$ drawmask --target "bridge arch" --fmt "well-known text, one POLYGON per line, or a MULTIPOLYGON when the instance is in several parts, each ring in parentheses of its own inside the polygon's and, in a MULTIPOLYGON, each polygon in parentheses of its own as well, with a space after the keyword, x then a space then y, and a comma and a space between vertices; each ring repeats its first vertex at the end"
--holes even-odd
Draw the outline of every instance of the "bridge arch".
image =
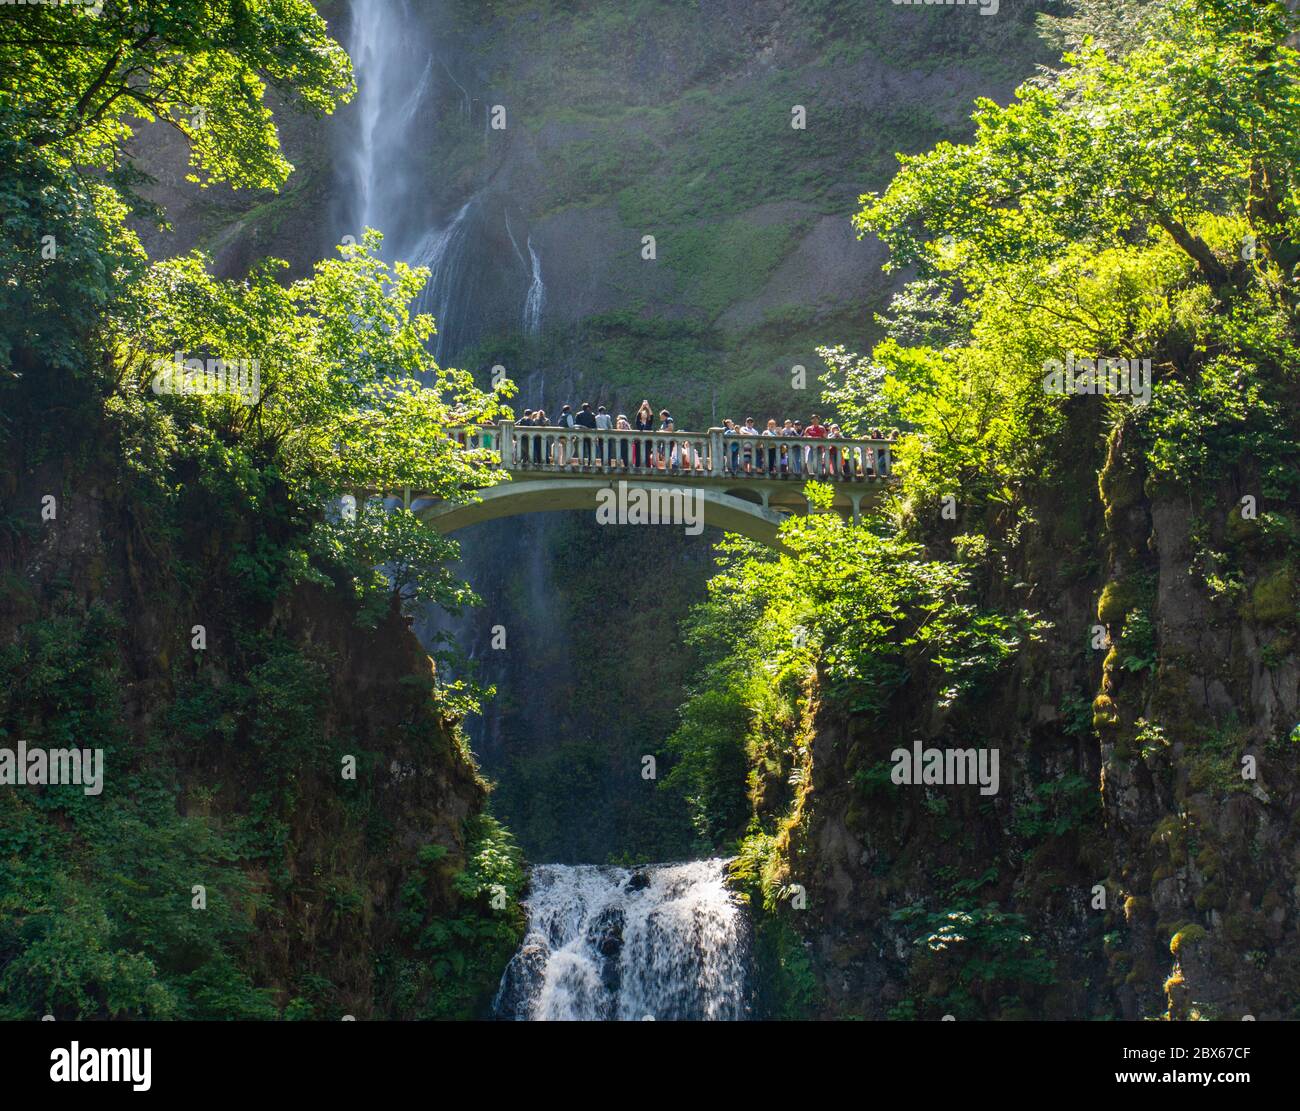
MULTIPOLYGON (((477 523, 528 513, 570 510, 595 512, 600 504, 600 490, 617 490, 620 482, 625 482, 627 490, 642 489, 654 493, 665 487, 662 481, 611 478, 593 476, 553 478, 540 476, 513 479, 482 490, 477 501, 461 504, 451 504, 430 499, 416 499, 411 506, 412 512, 444 535, 477 523)), ((699 488, 689 492, 699 500, 704 525, 740 534, 770 547, 778 547, 779 526, 787 514, 718 490, 699 488)), ((676 522, 668 527, 683 528, 683 522, 676 522)))
MULTIPOLYGON (((350 495, 352 511, 368 497, 389 498, 412 509, 424 522, 446 534, 473 524, 528 513, 566 510, 597 511, 612 490, 631 496, 635 490, 647 492, 649 503, 663 506, 662 497, 688 496, 694 501, 682 522, 680 512, 673 515, 676 528, 695 522, 695 505, 700 506, 702 524, 746 536, 770 547, 779 547, 779 526, 786 516, 811 511, 802 484, 810 479, 832 486, 832 510, 858 521, 864 504, 874 500, 892 480, 892 437, 811 440, 802 437, 733 435, 715 427, 704 433, 594 430, 529 426, 503 420, 494 425, 449 430, 449 435, 463 448, 487 451, 497 458, 509 479, 480 491, 478 501, 453 504, 406 488, 399 499, 392 490, 361 489, 350 495)), ((679 499, 674 508, 687 508, 679 499)))

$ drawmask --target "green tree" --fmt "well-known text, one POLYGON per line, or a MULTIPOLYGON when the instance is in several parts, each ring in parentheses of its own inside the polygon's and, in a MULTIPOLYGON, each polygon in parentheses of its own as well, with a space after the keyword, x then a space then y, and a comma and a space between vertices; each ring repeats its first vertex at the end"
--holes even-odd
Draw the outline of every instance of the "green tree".
POLYGON ((281 186, 292 169, 280 152, 277 133, 265 97, 268 83, 302 110, 326 113, 354 93, 350 61, 308 0, 104 0, 94 5, 0 6, 0 101, 4 134, 62 164, 113 170, 130 160, 127 145, 137 124, 161 120, 186 137, 196 181, 224 181, 236 186, 281 186))

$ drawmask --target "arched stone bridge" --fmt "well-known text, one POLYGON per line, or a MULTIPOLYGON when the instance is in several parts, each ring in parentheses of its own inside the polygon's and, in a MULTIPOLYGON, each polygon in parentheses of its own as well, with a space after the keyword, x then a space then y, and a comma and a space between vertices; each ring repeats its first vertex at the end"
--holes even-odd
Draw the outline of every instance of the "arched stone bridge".
POLYGON ((361 491, 360 496, 390 496, 444 534, 484 521, 534 512, 564 510, 595 511, 610 500, 609 490, 661 506, 680 491, 688 492, 702 512, 704 523, 775 547, 782 518, 810 511, 802 483, 810 478, 830 484, 835 492, 833 509, 857 521, 864 505, 875 499, 892 478, 892 439, 826 439, 729 435, 716 428, 704 433, 567 430, 502 423, 454 431, 451 436, 464 446, 498 452, 509 480, 482 490, 478 501, 458 505, 410 491, 361 491))

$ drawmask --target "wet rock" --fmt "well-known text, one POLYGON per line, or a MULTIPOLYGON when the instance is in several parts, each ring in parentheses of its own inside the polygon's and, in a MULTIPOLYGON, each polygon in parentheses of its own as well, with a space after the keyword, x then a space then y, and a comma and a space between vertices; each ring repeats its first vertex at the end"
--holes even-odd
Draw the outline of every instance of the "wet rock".
POLYGON ((538 942, 526 941, 512 959, 506 970, 495 1002, 494 1011, 496 1017, 505 1020, 521 1020, 527 1018, 544 981, 546 966, 551 952, 547 946, 538 942))

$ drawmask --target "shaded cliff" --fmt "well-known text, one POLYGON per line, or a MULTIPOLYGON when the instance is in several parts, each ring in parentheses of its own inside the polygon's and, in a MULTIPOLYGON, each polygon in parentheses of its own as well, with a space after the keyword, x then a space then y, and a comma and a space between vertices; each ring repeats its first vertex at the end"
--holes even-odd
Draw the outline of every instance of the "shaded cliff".
MULTIPOLYGON (((1294 507, 1251 453, 1221 464, 1218 478, 1193 489, 1154 474, 1152 434, 1137 418, 1113 422, 1100 399, 1079 399, 1060 429, 1042 436, 1053 472, 1031 482, 1014 517, 999 503, 943 518, 937 506, 909 522, 931 559, 954 559, 971 569, 971 590, 951 598, 992 613, 1028 608, 1042 624, 997 674, 957 696, 946 673, 900 639, 898 686, 877 709, 856 708, 834 689, 825 660, 799 689, 774 685, 746 725, 750 801, 763 833, 748 837, 734 877, 760 907, 770 1008, 778 1013, 901 1018, 1049 1018, 1294 1019, 1300 1002, 1296 724, 1300 719, 1300 671, 1293 645, 1300 613, 1294 577, 1294 507), (978 749, 1000 756, 1000 784, 990 794, 962 781, 899 782, 895 752, 918 745, 939 750, 978 749)), ((899 624, 910 629, 928 621, 922 608, 899 624)))
POLYGON ((395 607, 370 628, 359 623, 357 604, 332 585, 279 588, 254 556, 283 540, 284 525, 236 494, 217 500, 180 466, 181 495, 160 514, 159 491, 120 463, 130 422, 113 416, 86 422, 79 450, 43 450, 41 462, 7 442, 2 497, 8 529, 2 559, 0 727, 7 743, 104 750, 103 795, 83 799, 80 787, 7 788, 0 799, 7 860, 3 935, 4 1005, 8 1017, 151 1015, 157 1017, 439 1017, 476 1014, 487 1001, 521 924, 509 909, 490 909, 483 861, 501 848, 513 862, 508 883, 517 892, 521 878, 507 840, 482 812, 486 794, 452 713, 439 701, 429 661, 395 607), (73 930, 86 934, 74 948, 59 942, 73 930))

